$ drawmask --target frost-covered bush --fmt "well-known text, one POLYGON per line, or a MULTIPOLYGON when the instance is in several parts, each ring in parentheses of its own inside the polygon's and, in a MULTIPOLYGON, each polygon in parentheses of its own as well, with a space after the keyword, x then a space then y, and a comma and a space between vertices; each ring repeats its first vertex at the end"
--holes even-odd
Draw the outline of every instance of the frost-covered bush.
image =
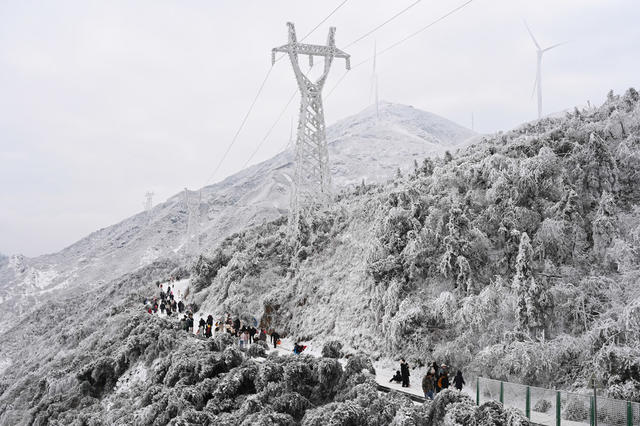
POLYGON ((252 343, 249 347, 247 351, 247 355, 251 357, 263 357, 263 359, 266 355, 266 352, 269 348, 268 344, 263 341, 257 341, 252 343))
POLYGON ((322 356, 328 358, 340 358, 343 356, 342 351, 343 344, 339 341, 335 340, 331 340, 323 345, 322 352, 322 356))
POLYGON ((467 401, 472 404, 474 403, 469 396, 456 390, 450 389, 445 389, 437 394, 433 401, 429 406, 427 419, 429 423, 427 424, 438 425, 442 425, 447 412, 447 408, 450 404, 463 403, 467 401))
POLYGON ((505 408, 506 420, 506 426, 529 426, 531 423, 519 410, 512 407, 505 408))
POLYGON ((499 425, 506 424, 506 413, 503 404, 499 402, 495 401, 487 401, 478 407, 477 416, 477 424, 484 426, 495 425, 499 425))
POLYGON ((298 393, 292 392, 287 392, 278 396, 277 396, 271 400, 271 406, 276 412, 285 413, 291 415, 294 419, 299 420, 303 417, 307 409, 312 406, 311 402, 306 398, 298 393))
POLYGON ((235 342, 234 337, 229 333, 218 333, 211 339, 207 341, 209 345, 210 350, 219 352, 222 351, 228 347, 232 346, 235 342))
POLYGON ((344 377, 348 378, 352 375, 362 372, 363 370, 375 376, 376 372, 372 362, 370 358, 364 354, 359 353, 354 355, 349 358, 345 367, 344 373, 344 377))
POLYGON ((453 403, 447 407, 447 412, 444 418, 444 426, 477 426, 477 407, 471 400, 464 400, 459 402, 453 403))
POLYGON ((567 401, 563 404, 562 411, 562 418, 567 420, 576 421, 584 421, 589 419, 589 409, 585 402, 583 398, 575 397, 569 397, 567 401))
POLYGON ((547 413, 552 407, 553 406, 551 402, 545 399, 540 399, 534 404, 533 408, 533 412, 534 411, 542 413, 547 413))
POLYGON ((230 258, 222 249, 218 249, 211 258, 200 255, 191 270, 191 284, 193 287, 194 292, 198 292, 209 286, 218 273, 220 269, 228 264, 230 258))
POLYGON ((283 366, 284 374, 284 378, 283 380, 289 390, 299 393, 307 398, 312 399, 314 396, 313 391, 318 382, 317 372, 314 368, 314 359, 307 355, 301 355, 290 360, 283 366))
POLYGON ((343 370, 341 364, 336 360, 332 358, 324 358, 317 361, 315 365, 316 367, 316 374, 318 378, 319 386, 319 393, 325 398, 332 398, 335 394, 343 374, 343 370))
POLYGON ((272 384, 284 381, 284 369, 282 365, 269 359, 263 363, 259 365, 255 380, 254 382, 257 390, 260 391, 264 390, 268 384, 272 384))
POLYGON ((631 380, 624 383, 611 385, 607 390, 608 397, 618 399, 631 401, 640 402, 640 382, 635 380, 631 380))
POLYGON ((426 405, 419 405, 417 406, 412 404, 410 405, 405 405, 398 408, 393 419, 389 424, 392 426, 409 426, 426 425, 426 419, 428 410, 426 405))

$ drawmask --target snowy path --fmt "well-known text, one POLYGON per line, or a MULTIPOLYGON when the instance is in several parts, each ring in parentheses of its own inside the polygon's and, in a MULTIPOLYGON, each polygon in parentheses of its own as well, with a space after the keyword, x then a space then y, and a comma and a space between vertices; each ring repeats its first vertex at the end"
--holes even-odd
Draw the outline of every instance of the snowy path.
MULTIPOLYGON (((374 362, 374 367, 376 371, 376 381, 379 385, 407 394, 424 397, 421 387, 421 380, 426 373, 428 366, 411 369, 410 387, 403 387, 398 383, 388 381, 400 367, 398 362, 388 359, 382 359, 374 362)), ((163 283, 163 288, 165 292, 169 284, 173 291, 176 302, 181 300, 187 304, 185 297, 191 279, 184 279, 170 283, 163 283)), ((531 424, 550 426, 555 425, 555 413, 541 413, 531 410, 531 424)), ((292 355, 294 342, 287 338, 281 338, 281 343, 275 350, 270 344, 268 353, 276 353, 280 355, 292 355)), ((322 346, 312 343, 302 342, 307 345, 304 353, 315 357, 321 357, 322 346)), ((473 383, 469 379, 462 390, 475 401, 476 397, 476 391, 473 383)), ((208 314, 199 312, 193 314, 194 324, 194 334, 197 333, 198 324, 201 318, 207 319, 208 314)), ((568 426, 584 426, 589 424, 562 419, 562 424, 568 426)), ((166 314, 159 311, 155 315, 166 319, 166 314)), ((180 319, 183 314, 173 314, 172 318, 180 319)), ((344 366, 348 360, 342 358, 338 361, 344 366)))

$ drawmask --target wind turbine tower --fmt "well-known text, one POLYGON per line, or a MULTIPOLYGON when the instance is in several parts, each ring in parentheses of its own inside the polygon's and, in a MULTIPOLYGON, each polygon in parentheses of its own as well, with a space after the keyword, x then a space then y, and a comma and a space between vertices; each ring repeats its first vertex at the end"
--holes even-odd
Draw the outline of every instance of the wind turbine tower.
POLYGON ((331 198, 331 178, 329 170, 329 160, 325 129, 324 111, 321 94, 334 58, 344 58, 346 62, 346 68, 350 70, 350 55, 336 48, 335 43, 335 27, 330 27, 326 46, 298 43, 294 23, 288 22, 288 43, 272 49, 272 64, 275 63, 276 52, 284 52, 289 56, 301 95, 295 152, 294 179, 290 205, 289 225, 294 234, 297 234, 300 217, 306 209, 329 202, 331 198), (308 55, 310 67, 312 66, 314 56, 324 57, 324 69, 317 81, 313 81, 302 72, 298 60, 298 55, 308 55))
POLYGON ((537 89, 538 119, 542 118, 542 93, 541 66, 543 54, 548 51, 565 43, 559 43, 546 48, 542 49, 534 36, 526 21, 524 21, 525 26, 532 40, 536 47, 537 51, 537 61, 536 78, 534 83, 534 87, 533 92, 537 89))
POLYGON ((374 93, 374 99, 376 110, 376 117, 379 121, 379 108, 378 85, 378 75, 376 71, 377 53, 376 43, 374 40, 373 70, 371 82, 372 86, 370 92, 369 102, 371 102, 371 93, 374 93))

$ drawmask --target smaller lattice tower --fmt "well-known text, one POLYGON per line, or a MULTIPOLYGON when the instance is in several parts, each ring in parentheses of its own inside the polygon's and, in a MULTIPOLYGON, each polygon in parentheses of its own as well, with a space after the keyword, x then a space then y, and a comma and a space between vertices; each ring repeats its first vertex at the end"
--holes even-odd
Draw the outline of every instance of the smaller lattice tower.
POLYGON ((321 94, 334 58, 344 58, 346 62, 346 69, 350 68, 350 56, 335 47, 335 27, 330 28, 326 45, 312 45, 298 42, 294 24, 288 22, 288 44, 272 49, 272 63, 275 63, 276 52, 283 52, 288 54, 292 65, 301 96, 295 153, 294 179, 290 205, 289 226, 297 234, 299 220, 304 211, 315 206, 327 203, 331 197, 331 178, 329 170, 329 158, 325 130, 324 112, 321 94), (319 78, 314 82, 306 75, 302 71, 298 61, 298 55, 308 55, 310 65, 312 65, 314 56, 324 57, 324 69, 319 78))
POLYGON ((187 215, 187 226, 184 246, 186 254, 197 254, 199 251, 200 215, 201 191, 198 191, 197 197, 194 191, 190 191, 185 187, 184 197, 185 195, 185 204, 187 215))
POLYGON ((143 204, 144 208, 144 210, 148 212, 149 211, 152 209, 153 205, 153 199, 154 193, 151 191, 147 191, 149 192, 145 193, 145 200, 143 204))

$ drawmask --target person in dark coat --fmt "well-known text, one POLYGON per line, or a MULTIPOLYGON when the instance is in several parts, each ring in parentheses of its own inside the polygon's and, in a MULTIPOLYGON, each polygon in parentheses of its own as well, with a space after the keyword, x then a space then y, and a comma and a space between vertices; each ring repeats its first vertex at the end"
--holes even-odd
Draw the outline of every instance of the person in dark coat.
POLYGON ((456 375, 453 380, 455 388, 460 391, 461 391, 465 383, 464 379, 460 370, 458 370, 456 375))
POLYGON ((233 323, 234 333, 235 336, 237 336, 240 331, 241 322, 240 322, 239 318, 236 318, 233 323))
POLYGON ((254 340, 254 337, 257 332, 256 328, 252 326, 252 327, 249 328, 249 341, 250 345, 254 340))
POLYGON ((440 374, 436 383, 436 393, 438 393, 443 390, 448 388, 450 384, 449 381, 448 373, 446 367, 447 366, 443 364, 440 370, 440 374))
POLYGON ((274 331, 271 336, 273 341, 274 349, 277 348, 278 341, 280 338, 279 334, 278 333, 274 331))
POLYGON ((402 376, 400 371, 398 369, 395 374, 390 380, 389 382, 394 382, 401 383, 402 381, 402 376))
POLYGON ((164 313, 165 309, 165 304, 163 300, 160 305, 160 309, 161 313, 164 313))
POLYGON ((408 387, 410 386, 409 377, 410 376, 409 369, 409 364, 403 359, 401 359, 400 368, 401 373, 402 377, 402 387, 408 387))
POLYGON ((178 310, 181 314, 184 310, 184 304, 182 300, 180 300, 177 305, 178 306, 178 310))
POLYGON ((433 400, 435 387, 435 378, 433 374, 432 374, 430 370, 424 377, 422 381, 422 388, 426 399, 427 398, 433 400))

